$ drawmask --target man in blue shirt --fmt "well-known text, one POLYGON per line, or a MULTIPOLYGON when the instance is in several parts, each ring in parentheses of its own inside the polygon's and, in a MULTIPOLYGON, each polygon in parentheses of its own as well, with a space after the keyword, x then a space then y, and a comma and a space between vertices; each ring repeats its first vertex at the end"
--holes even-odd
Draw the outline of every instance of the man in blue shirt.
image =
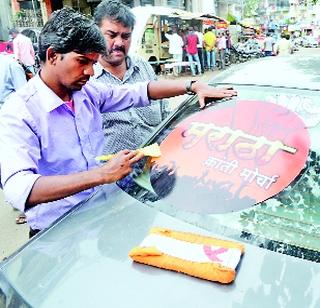
POLYGON ((0 107, 8 96, 15 92, 27 82, 25 73, 23 69, 20 64, 16 61, 9 55, 0 54, 0 107))
MULTIPOLYGON (((0 109, 4 102, 11 94, 15 92, 21 87, 27 83, 26 76, 24 71, 21 65, 14 59, 13 59, 11 55, 0 54, 0 109)), ((17 215, 16 222, 18 224, 25 223, 26 219, 24 214, 17 215)))

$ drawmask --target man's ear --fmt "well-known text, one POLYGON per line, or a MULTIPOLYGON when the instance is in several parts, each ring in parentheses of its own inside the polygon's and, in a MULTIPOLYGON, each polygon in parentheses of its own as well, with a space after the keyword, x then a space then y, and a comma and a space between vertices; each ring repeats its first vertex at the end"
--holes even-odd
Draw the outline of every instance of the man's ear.
POLYGON ((49 47, 47 50, 46 55, 47 59, 46 59, 48 63, 49 63, 54 65, 55 64, 58 57, 57 58, 57 53, 54 51, 52 47, 49 47))

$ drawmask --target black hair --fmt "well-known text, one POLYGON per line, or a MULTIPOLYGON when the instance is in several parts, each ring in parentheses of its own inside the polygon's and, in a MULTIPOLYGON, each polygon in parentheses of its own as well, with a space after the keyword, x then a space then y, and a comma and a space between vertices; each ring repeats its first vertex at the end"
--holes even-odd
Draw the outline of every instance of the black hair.
POLYGON ((94 14, 95 23, 100 27, 104 19, 109 19, 117 22, 122 24, 125 28, 126 27, 133 29, 133 28, 135 24, 135 17, 133 13, 131 12, 130 8, 119 1, 117 0, 103 0, 96 8, 94 14))
POLYGON ((19 32, 20 31, 15 28, 11 28, 9 31, 10 36, 11 35, 14 34, 18 34, 19 32))
POLYGON ((94 23, 92 19, 72 9, 72 8, 65 7, 60 10, 53 12, 52 16, 44 26, 39 37, 39 57, 41 61, 46 62, 46 52, 49 47, 52 47, 55 52, 63 54, 68 53, 73 51, 78 53, 85 54, 92 52, 96 52, 102 54, 106 54, 106 42, 99 28, 94 23))

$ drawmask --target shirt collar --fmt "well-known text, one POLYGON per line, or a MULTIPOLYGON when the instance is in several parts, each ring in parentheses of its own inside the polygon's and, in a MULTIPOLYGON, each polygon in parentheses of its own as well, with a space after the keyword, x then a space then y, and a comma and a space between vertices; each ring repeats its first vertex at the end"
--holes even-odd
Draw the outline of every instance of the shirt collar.
POLYGON ((39 93, 39 97, 44 98, 39 102, 43 105, 44 109, 48 112, 50 112, 55 109, 64 104, 64 101, 51 90, 43 81, 40 77, 39 72, 37 75, 30 80, 31 81, 33 82, 36 88, 39 93))
POLYGON ((139 71, 140 69, 138 62, 136 58, 127 56, 126 59, 126 63, 128 71, 130 69, 134 70, 139 71))
POLYGON ((98 78, 102 76, 105 70, 104 69, 102 65, 98 62, 96 64, 95 63, 93 67, 94 69, 94 77, 98 79, 98 78))
MULTIPOLYGON (((134 71, 139 71, 140 69, 136 59, 128 56, 125 58, 127 70, 125 74, 124 80, 131 76, 132 75, 134 71)), ((104 74, 108 74, 114 77, 116 77, 113 75, 107 70, 98 62, 94 65, 94 76, 97 80, 98 79, 104 74)))

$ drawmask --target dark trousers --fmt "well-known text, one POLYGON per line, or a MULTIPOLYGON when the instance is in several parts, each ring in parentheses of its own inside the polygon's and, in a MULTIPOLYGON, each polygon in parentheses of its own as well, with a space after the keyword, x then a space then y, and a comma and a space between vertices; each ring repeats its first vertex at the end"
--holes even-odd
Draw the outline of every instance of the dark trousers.
POLYGON ((203 48, 197 48, 198 50, 198 54, 201 66, 201 72, 204 73, 204 59, 203 48))
MULTIPOLYGON (((186 50, 184 48, 183 50, 182 59, 183 63, 184 61, 188 61, 187 56, 186 50)), ((186 67, 184 66, 181 67, 181 72, 185 72, 186 71, 186 67)))

